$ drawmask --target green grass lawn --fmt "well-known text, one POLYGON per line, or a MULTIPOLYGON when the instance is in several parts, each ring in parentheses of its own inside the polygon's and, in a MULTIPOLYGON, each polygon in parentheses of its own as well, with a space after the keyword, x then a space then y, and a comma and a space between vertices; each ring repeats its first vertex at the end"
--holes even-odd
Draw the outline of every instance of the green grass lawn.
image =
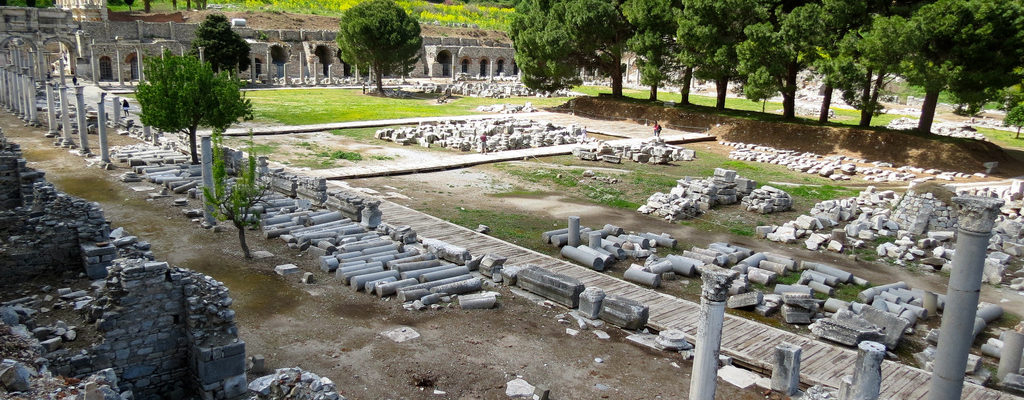
POLYGON ((246 91, 246 97, 252 101, 254 114, 257 121, 270 121, 290 125, 301 125, 353 121, 439 116, 448 116, 481 114, 475 110, 478 106, 504 103, 520 105, 530 101, 535 107, 547 107, 559 105, 565 102, 569 98, 517 98, 501 99, 461 97, 444 104, 436 104, 436 95, 428 95, 407 99, 396 99, 365 95, 359 89, 294 89, 296 90, 246 91))
MULTIPOLYGON (((678 104, 680 93, 659 90, 658 99, 662 101, 676 102, 677 109, 695 112, 719 114, 740 118, 760 120, 768 122, 784 122, 812 124, 818 124, 816 117, 797 116, 796 121, 782 121, 781 116, 782 102, 757 102, 742 98, 726 98, 726 110, 718 110, 714 108, 717 100, 714 96, 707 96, 690 94, 689 99, 691 105, 684 106, 678 104)), ((855 126, 859 123, 860 115, 859 111, 853 110, 840 109, 833 107, 836 116, 829 121, 833 126, 855 126)), ((642 90, 623 88, 623 95, 626 101, 642 103, 649 102, 649 90, 642 90)), ((611 88, 600 86, 578 86, 572 90, 591 96, 596 96, 602 93, 611 93, 611 88)), ((899 115, 882 114, 872 117, 871 127, 883 127, 893 120, 902 117, 899 115)))

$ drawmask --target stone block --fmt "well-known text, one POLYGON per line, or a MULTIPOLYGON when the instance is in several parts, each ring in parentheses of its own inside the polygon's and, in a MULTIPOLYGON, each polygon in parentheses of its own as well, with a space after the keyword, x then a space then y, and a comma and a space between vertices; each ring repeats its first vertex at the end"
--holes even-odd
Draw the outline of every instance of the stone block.
POLYGON ((525 290, 529 291, 570 308, 576 308, 579 304, 579 297, 584 289, 583 283, 577 279, 565 275, 554 273, 548 270, 538 267, 530 267, 520 271, 517 275, 517 285, 525 290))
POLYGON ((905 330, 910 325, 910 321, 888 312, 882 311, 872 307, 864 307, 861 311, 861 317, 881 329, 884 337, 876 341, 885 345, 888 350, 895 349, 905 330))
POLYGON ((292 264, 285 264, 279 265, 274 268, 275 272, 279 275, 285 276, 302 272, 296 265, 292 264))
POLYGON ((602 302, 602 307, 599 313, 599 318, 607 322, 625 329, 634 330, 643 328, 647 323, 649 311, 648 306, 631 299, 614 295, 607 295, 602 302))
POLYGON ((727 308, 743 308, 754 307, 760 304, 763 299, 763 293, 759 291, 749 292, 730 296, 727 301, 727 308))
POLYGON ((850 346, 854 346, 861 342, 866 340, 875 341, 881 340, 884 336, 883 332, 875 325, 849 310, 839 310, 830 318, 823 318, 816 321, 809 327, 812 334, 819 338, 850 346))
POLYGON ((602 300, 606 297, 605 293, 602 289, 595 287, 589 287, 582 292, 579 298, 579 305, 578 309, 581 314, 587 318, 594 319, 598 318, 600 312, 602 307, 602 300))
POLYGON ((244 354, 237 354, 209 361, 198 361, 196 367, 196 372, 198 380, 204 385, 219 382, 230 377, 245 373, 245 358, 244 354))

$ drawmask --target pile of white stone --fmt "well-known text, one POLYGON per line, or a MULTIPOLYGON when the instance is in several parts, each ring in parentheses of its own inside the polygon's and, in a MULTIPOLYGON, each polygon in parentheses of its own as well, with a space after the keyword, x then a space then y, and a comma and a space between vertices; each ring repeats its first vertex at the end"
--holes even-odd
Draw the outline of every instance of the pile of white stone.
POLYGON ((339 394, 333 381, 326 377, 321 377, 314 373, 296 367, 278 369, 272 374, 256 378, 248 384, 249 394, 248 400, 308 399, 313 400, 342 400, 346 399, 339 394))
POLYGON ((677 186, 672 189, 669 194, 655 193, 648 199, 647 203, 636 210, 643 214, 654 214, 671 221, 675 221, 695 217, 717 205, 724 205, 735 204, 754 190, 756 186, 755 181, 739 177, 735 171, 716 168, 712 177, 704 179, 696 179, 692 177, 685 177, 677 182, 677 186))
POLYGON ((483 105, 476 108, 477 112, 496 113, 507 114, 536 112, 538 110, 534 108, 530 102, 526 102, 524 105, 506 104, 483 105))
POLYGON ((779 226, 759 226, 754 229, 758 235, 772 241, 787 243, 795 243, 802 239, 809 250, 817 250, 823 247, 839 253, 846 247, 863 247, 866 240, 873 240, 878 236, 890 236, 898 229, 898 225, 888 220, 892 206, 898 201, 898 197, 894 191, 876 192, 873 187, 869 187, 856 197, 836 200, 826 200, 815 204, 809 212, 779 226), (844 229, 834 229, 844 222, 853 221, 844 229), (817 232, 825 229, 833 229, 828 236, 817 232))
POLYGON ((667 164, 674 161, 691 161, 695 159, 695 151, 681 146, 670 145, 659 139, 628 145, 613 145, 605 141, 591 142, 573 149, 572 154, 581 160, 596 161, 603 161, 613 163, 620 163, 622 159, 628 159, 638 163, 659 164, 667 164))
POLYGON ((123 146, 119 146, 111 149, 110 158, 119 162, 124 163, 131 167, 146 165, 185 164, 190 162, 190 158, 186 155, 178 151, 160 146, 156 146, 145 143, 123 146))
POLYGON ((962 196, 967 195, 998 198, 1004 200, 1004 205, 1001 209, 1001 213, 1007 217, 1013 219, 1017 219, 1021 217, 1021 210, 1024 206, 1024 180, 1018 180, 1014 179, 1008 183, 999 183, 997 182, 987 183, 983 186, 965 187, 957 187, 956 190, 957 195, 962 196))
POLYGON ((738 149, 731 151, 729 157, 736 160, 767 163, 785 166, 791 170, 816 175, 837 181, 842 180, 850 180, 853 176, 860 175, 863 180, 875 182, 902 182, 909 181, 922 182, 934 179, 938 179, 950 181, 956 178, 985 177, 982 173, 971 174, 905 166, 895 168, 891 163, 853 158, 840 155, 824 156, 813 153, 778 149, 767 146, 733 142, 720 142, 720 144, 738 149), (934 176, 919 177, 920 173, 934 176))
MULTIPOLYGON (((932 133, 938 135, 960 138, 964 138, 987 141, 985 136, 977 132, 971 125, 947 122, 935 122, 932 126, 932 133)), ((886 127, 894 130, 912 130, 917 129, 920 120, 903 117, 892 120, 886 127)))
POLYGON ((741 202, 748 212, 749 211, 765 214, 786 211, 792 209, 792 199, 790 195, 783 190, 767 185, 754 190, 748 195, 744 197, 741 202))
POLYGON ((570 95, 568 91, 562 90, 552 93, 535 91, 518 82, 459 81, 452 84, 441 84, 430 82, 420 82, 415 88, 425 93, 450 93, 454 95, 473 97, 496 98, 523 97, 531 96, 544 97, 561 97, 570 95))
POLYGON ((488 152, 533 148, 586 142, 596 140, 581 135, 581 129, 573 125, 568 127, 556 126, 548 122, 509 118, 501 119, 475 120, 468 121, 452 120, 437 123, 431 122, 424 122, 415 127, 399 128, 387 128, 376 131, 375 137, 382 140, 387 140, 405 145, 418 144, 424 147, 429 147, 433 145, 465 151, 478 150, 482 144, 481 137, 486 135, 486 144, 488 152))

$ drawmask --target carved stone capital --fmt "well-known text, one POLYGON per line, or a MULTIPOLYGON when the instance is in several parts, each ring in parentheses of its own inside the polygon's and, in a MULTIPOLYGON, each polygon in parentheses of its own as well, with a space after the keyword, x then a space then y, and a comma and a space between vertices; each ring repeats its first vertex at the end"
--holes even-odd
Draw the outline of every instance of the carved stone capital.
POLYGON ((958 196, 951 200, 958 206, 958 225, 959 229, 980 234, 987 234, 991 232, 996 218, 999 214, 1004 201, 1000 199, 987 197, 973 196, 958 196))
POLYGON ((736 271, 708 265, 709 266, 698 267, 702 281, 702 298, 712 301, 723 302, 727 300, 728 296, 728 290, 732 283, 740 274, 736 271))

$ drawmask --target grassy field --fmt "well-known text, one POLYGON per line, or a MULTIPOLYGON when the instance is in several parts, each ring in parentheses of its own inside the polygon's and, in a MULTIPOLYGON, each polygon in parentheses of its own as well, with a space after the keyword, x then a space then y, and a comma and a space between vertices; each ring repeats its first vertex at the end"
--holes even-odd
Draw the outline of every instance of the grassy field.
MULTIPOLYGON (((734 117, 774 122, 781 121, 782 102, 757 102, 742 98, 726 98, 726 111, 714 109, 717 100, 716 97, 691 94, 689 98, 691 105, 685 106, 676 104, 675 108, 693 112, 722 114, 734 117)), ((859 111, 853 110, 840 109, 833 107, 836 116, 829 121, 835 126, 856 126, 860 117, 859 111)), ((649 90, 624 89, 623 94, 627 101, 648 102, 649 96, 649 90)), ((610 88, 599 86, 580 86, 572 90, 591 96, 596 96, 601 93, 611 93, 610 88)), ((872 117, 871 127, 883 127, 893 120, 902 117, 898 115, 883 114, 872 117)), ((681 96, 678 92, 659 90, 658 101, 678 102, 681 96)), ((797 116, 796 123, 817 124, 817 117, 797 116)))
POLYGON ((252 101, 256 121, 269 121, 292 125, 316 124, 334 122, 420 117, 481 114, 474 109, 479 106, 503 103, 521 105, 529 101, 536 107, 549 107, 564 103, 568 98, 522 98, 500 99, 462 97, 443 104, 437 104, 435 95, 426 95, 409 99, 396 99, 365 95, 359 89, 294 89, 296 90, 246 91, 246 97, 252 101))
MULTIPOLYGON (((506 30, 513 8, 480 4, 443 3, 439 4, 420 0, 398 0, 397 3, 411 16, 423 23, 438 23, 449 26, 458 26, 462 24, 476 25, 484 29, 506 30)), ((361 0, 229 0, 208 3, 226 6, 230 9, 241 11, 270 11, 331 16, 340 16, 342 12, 361 2, 361 0)), ((172 1, 167 0, 152 0, 150 9, 155 12, 166 12, 173 11, 172 1)), ((112 11, 129 11, 123 0, 112 0, 108 5, 112 11)), ((130 9, 137 11, 144 9, 142 1, 136 1, 130 9)), ((178 3, 180 8, 184 8, 185 0, 178 3)), ((23 6, 25 0, 20 0, 23 6)))
MULTIPOLYGON (((423 95, 409 99, 395 99, 363 95, 359 89, 295 89, 272 91, 250 91, 245 94, 253 103, 255 116, 257 120, 293 125, 351 121, 434 116, 448 116, 478 114, 475 110, 477 106, 504 103, 520 105, 530 101, 535 107, 553 107, 568 101, 566 97, 546 98, 521 98, 499 99, 461 97, 444 104, 436 104, 436 95, 423 95)), ((781 118, 774 112, 781 109, 781 103, 766 103, 766 113, 760 113, 762 103, 743 99, 727 98, 727 111, 714 110, 715 98, 708 96, 690 95, 692 106, 676 106, 684 110, 707 113, 719 113, 731 116, 777 122, 781 118)), ((838 125, 856 125, 859 115, 856 111, 836 110, 837 117, 832 121, 838 125)), ((625 101, 646 102, 648 91, 624 89, 625 101)), ((592 96, 610 91, 607 87, 581 86, 572 90, 592 96)), ((884 114, 874 117, 872 126, 884 126, 899 116, 884 114)), ((659 98, 667 101, 678 100, 678 93, 660 92, 659 98)), ((818 124, 815 118, 798 118, 797 123, 818 124)))

